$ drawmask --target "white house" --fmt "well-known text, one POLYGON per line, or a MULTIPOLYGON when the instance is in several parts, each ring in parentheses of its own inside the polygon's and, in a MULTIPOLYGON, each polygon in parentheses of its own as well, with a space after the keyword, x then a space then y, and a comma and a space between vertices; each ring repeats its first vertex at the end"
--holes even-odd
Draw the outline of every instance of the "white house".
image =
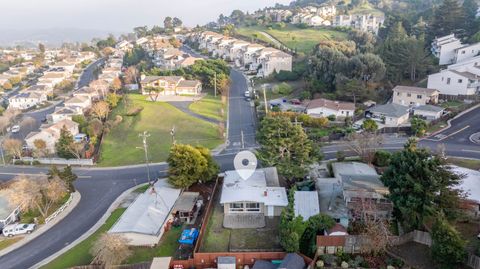
POLYGON ((369 117, 384 124, 387 127, 397 127, 408 122, 409 116, 409 107, 393 103, 382 105, 378 105, 371 108, 366 111, 367 118, 369 117))
POLYGON ((64 104, 65 107, 71 107, 80 108, 84 111, 85 111, 91 107, 92 103, 91 99, 89 97, 79 95, 81 96, 75 96, 67 100, 64 104))
POLYGON ((332 115, 339 118, 344 117, 350 117, 354 115, 355 107, 354 103, 328 100, 328 99, 319 98, 317 99, 311 100, 308 104, 306 108, 306 113, 311 116, 318 117, 327 117, 332 115))
POLYGON ((455 58, 454 63, 459 63, 466 60, 479 56, 480 52, 480 42, 478 43, 467 45, 465 45, 456 49, 455 50, 455 58))
POLYGON ((33 91, 29 91, 27 92, 21 92, 14 96, 9 98, 9 108, 17 109, 21 109, 21 110, 30 108, 47 101, 47 96, 45 93, 33 91))
POLYGON ((46 150, 50 153, 55 153, 55 144, 60 137, 61 131, 64 127, 74 136, 79 133, 78 128, 78 123, 72 121, 68 119, 64 119, 60 121, 49 125, 41 126, 40 132, 33 132, 29 133, 25 139, 27 146, 31 149, 35 149, 35 140, 43 140, 46 144, 46 150))
POLYGON ((432 105, 420 105, 422 106, 415 107, 413 108, 414 112, 414 115, 416 115, 427 120, 433 120, 438 119, 442 116, 445 109, 444 108, 432 105))
POLYGON ((471 72, 474 70, 463 71, 459 71, 451 69, 447 69, 434 74, 429 75, 428 78, 427 88, 436 89, 440 90, 440 94, 449 95, 473 95, 478 93, 480 86, 480 76, 471 72))
POLYGON ((429 104, 434 104, 438 103, 439 91, 435 89, 407 86, 396 86, 393 90, 393 103, 394 103, 406 106, 417 106, 429 104))
POLYGON ((446 65, 450 64, 455 63, 456 51, 460 47, 464 46, 458 38, 456 38, 454 34, 451 34, 446 36, 440 37, 434 39, 431 45, 431 51, 434 56, 439 59, 439 65, 446 65))
POLYGON ((69 107, 56 107, 54 112, 46 117, 53 123, 56 123, 62 120, 67 119, 72 120, 73 115, 82 115, 83 113, 81 108, 69 107))

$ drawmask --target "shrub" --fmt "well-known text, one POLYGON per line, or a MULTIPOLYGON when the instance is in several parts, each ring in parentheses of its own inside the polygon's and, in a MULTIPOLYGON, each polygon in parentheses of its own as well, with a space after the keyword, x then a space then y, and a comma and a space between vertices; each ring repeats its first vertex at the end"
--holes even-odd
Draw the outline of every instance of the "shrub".
POLYGON ((297 72, 291 71, 287 71, 283 70, 275 74, 275 79, 282 82, 285 81, 294 81, 299 79, 300 77, 300 76, 297 72))
POLYGON ((290 85, 284 82, 275 87, 277 92, 280 94, 284 95, 288 95, 292 93, 293 89, 290 85))
POLYGON ((336 120, 336 116, 334 115, 330 115, 326 118, 331 121, 335 121, 336 120))
POLYGON ((336 155, 337 161, 342 162, 345 160, 346 156, 345 157, 345 152, 341 150, 340 150, 336 152, 336 155))
POLYGON ((377 166, 381 167, 385 167, 389 165, 392 154, 386 151, 380 150, 378 151, 376 151, 375 154, 373 163, 377 166))
POLYGON ((461 237, 458 231, 453 227, 445 220, 439 218, 434 225, 432 231, 432 245, 431 250, 433 259, 440 265, 440 268, 455 268, 465 260, 466 256, 465 245, 465 241, 461 237))

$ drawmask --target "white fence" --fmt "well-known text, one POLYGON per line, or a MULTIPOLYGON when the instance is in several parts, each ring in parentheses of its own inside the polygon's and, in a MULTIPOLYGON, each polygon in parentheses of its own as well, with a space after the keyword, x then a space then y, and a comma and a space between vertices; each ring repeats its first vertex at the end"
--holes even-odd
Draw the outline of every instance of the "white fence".
POLYGON ((73 198, 73 193, 71 193, 69 198, 64 204, 48 217, 45 219, 45 223, 47 223, 54 219, 56 217, 62 212, 63 212, 68 205, 72 202, 73 198))
POLYGON ((70 165, 89 166, 93 166, 94 164, 94 160, 92 159, 73 159, 53 158, 38 158, 26 157, 22 157, 20 160, 24 162, 31 162, 29 163, 37 162, 41 164, 58 165, 70 165))

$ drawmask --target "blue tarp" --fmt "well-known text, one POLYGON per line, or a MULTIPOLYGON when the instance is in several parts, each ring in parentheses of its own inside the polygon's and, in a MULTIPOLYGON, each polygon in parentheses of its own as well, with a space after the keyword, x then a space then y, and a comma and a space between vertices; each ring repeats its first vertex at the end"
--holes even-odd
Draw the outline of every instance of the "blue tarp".
POLYGON ((199 231, 195 228, 191 228, 193 229, 187 229, 183 231, 179 240, 177 241, 181 244, 186 244, 193 245, 199 234, 199 231))

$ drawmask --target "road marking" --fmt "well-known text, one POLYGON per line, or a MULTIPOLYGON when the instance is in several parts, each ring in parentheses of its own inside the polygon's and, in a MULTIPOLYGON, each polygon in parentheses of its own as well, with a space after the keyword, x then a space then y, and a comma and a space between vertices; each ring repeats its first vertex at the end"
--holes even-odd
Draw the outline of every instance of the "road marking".
POLYGON ((463 149, 460 151, 469 152, 476 153, 480 153, 480 150, 469 150, 463 149))

